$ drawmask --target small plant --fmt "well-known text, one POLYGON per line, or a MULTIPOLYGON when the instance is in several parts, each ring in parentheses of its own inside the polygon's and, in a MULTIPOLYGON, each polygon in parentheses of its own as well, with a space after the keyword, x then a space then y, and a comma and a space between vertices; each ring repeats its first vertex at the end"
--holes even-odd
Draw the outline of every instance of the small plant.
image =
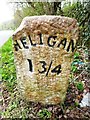
POLYGON ((51 112, 44 108, 45 109, 40 110, 37 114, 39 117, 44 119, 45 118, 50 118, 52 114, 51 113, 51 112))
POLYGON ((76 102, 74 103, 76 108, 77 107, 79 106, 79 102, 76 102))
POLYGON ((77 70, 77 66, 74 66, 73 64, 72 68, 72 72, 76 72, 77 70))
POLYGON ((79 53, 77 52, 75 52, 74 56, 74 60, 71 65, 72 72, 76 72, 77 70, 77 66, 76 66, 79 61, 79 53))
POLYGON ((83 91, 84 89, 83 83, 82 82, 78 82, 77 85, 76 85, 78 90, 83 91))
POLYGON ((79 52, 75 52, 74 57, 74 59, 79 58, 79 52))
POLYGON ((85 64, 84 63, 80 58, 79 56, 80 56, 79 52, 75 52, 74 56, 74 60, 71 65, 72 71, 73 72, 77 72, 80 66, 85 64))

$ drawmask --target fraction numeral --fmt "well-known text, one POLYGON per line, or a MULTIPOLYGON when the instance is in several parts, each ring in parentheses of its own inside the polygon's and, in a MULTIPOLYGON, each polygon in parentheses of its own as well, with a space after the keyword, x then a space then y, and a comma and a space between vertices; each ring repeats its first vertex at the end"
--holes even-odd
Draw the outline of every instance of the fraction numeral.
POLYGON ((61 65, 56 66, 53 70, 50 71, 53 73, 57 73, 57 76, 60 72, 61 74, 61 65))
MULTIPOLYGON (((40 61, 41 65, 41 70, 38 70, 39 73, 42 74, 46 72, 46 76, 48 76, 48 74, 51 68, 53 62, 51 61, 49 66, 47 70, 47 63, 44 61, 40 61)), ((52 72, 50 73, 56 73, 57 75, 61 73, 61 65, 60 64, 58 65, 50 71, 52 72)), ((29 59, 27 59, 29 63, 29 71, 33 72, 33 68, 32 61, 29 59)))
POLYGON ((44 61, 40 61, 40 62, 42 65, 43 70, 42 71, 38 70, 40 72, 38 73, 42 73, 46 72, 47 68, 46 70, 46 62, 44 61))

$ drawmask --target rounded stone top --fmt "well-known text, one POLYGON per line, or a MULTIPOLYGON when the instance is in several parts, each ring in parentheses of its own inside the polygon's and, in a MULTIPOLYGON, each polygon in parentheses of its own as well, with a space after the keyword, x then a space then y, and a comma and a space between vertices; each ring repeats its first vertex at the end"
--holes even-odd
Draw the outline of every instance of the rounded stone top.
POLYGON ((14 41, 15 39, 19 39, 23 33, 28 34, 32 34, 32 33, 36 34, 40 34, 40 33, 53 35, 57 33, 63 34, 68 33, 70 33, 72 36, 76 34, 77 37, 78 35, 78 27, 76 19, 71 18, 62 16, 48 15, 44 15, 40 16, 28 16, 23 19, 20 25, 14 33, 13 36, 14 41))

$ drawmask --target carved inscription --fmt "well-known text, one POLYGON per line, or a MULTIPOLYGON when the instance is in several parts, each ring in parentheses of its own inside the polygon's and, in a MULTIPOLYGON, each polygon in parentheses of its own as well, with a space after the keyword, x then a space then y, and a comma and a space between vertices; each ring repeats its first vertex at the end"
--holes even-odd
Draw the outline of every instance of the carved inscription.
MULTIPOLYGON (((63 50, 66 46, 66 51, 69 52, 71 51, 74 52, 76 45, 76 43, 74 43, 74 40, 70 39, 69 44, 67 38, 62 38, 64 39, 59 40, 59 43, 57 43, 57 36, 49 36, 47 40, 47 46, 54 48, 52 47, 56 48, 54 47, 59 48, 62 46, 63 46, 63 50)), ((36 47, 38 45, 44 45, 42 38, 42 34, 39 34, 39 43, 41 44, 33 43, 33 41, 32 39, 29 34, 27 37, 21 37, 20 39, 21 44, 22 44, 24 49, 29 49, 29 45, 27 43, 27 39, 29 39, 29 44, 34 47, 36 47)), ((17 51, 20 49, 22 49, 22 48, 18 41, 20 40, 15 40, 14 43, 14 47, 16 52, 17 51)))
MULTIPOLYGON (((41 66, 40 70, 39 68, 38 71, 40 74, 46 73, 45 74, 45 76, 48 76, 50 70, 52 65, 53 61, 51 61, 49 67, 47 69, 47 63, 44 61, 39 61, 39 62, 41 66)), ((51 70, 51 73, 56 73, 57 75, 61 73, 61 65, 60 64, 58 65, 51 70)), ((31 59, 27 59, 29 64, 29 71, 32 72, 33 72, 33 68, 32 61, 31 59)))
MULTIPOLYGON (((55 48, 53 47, 60 48, 60 46, 63 46, 63 50, 64 48, 68 53, 69 51, 74 52, 75 48, 76 45, 72 39, 68 42, 70 43, 67 42, 67 38, 63 38, 61 41, 60 39, 57 45, 57 36, 49 36, 47 40, 47 46, 50 47, 55 48), (66 44, 68 43, 68 45, 66 44)), ((17 51, 24 48, 25 49, 29 49, 29 45, 33 47, 37 47, 37 45, 41 45, 40 46, 44 45, 42 37, 42 34, 37 35, 39 36, 39 44, 38 44, 34 42, 33 44, 33 41, 30 35, 27 36, 29 37, 21 37, 20 40, 15 40, 14 45, 15 51, 17 51), (29 44, 27 43, 27 39, 29 39, 29 44)), ((47 62, 43 60, 44 61, 39 61, 40 66, 41 64, 41 69, 38 69, 38 73, 41 74, 45 74, 45 76, 48 76, 49 72, 53 73, 57 73, 55 74, 58 75, 61 73, 61 66, 60 64, 56 65, 52 70, 51 67, 53 63, 52 59, 49 65, 49 67, 47 67, 47 62)), ((32 60, 31 59, 27 59, 29 66, 29 70, 30 72, 34 72, 32 60)))
MULTIPOLYGON (((65 49, 68 53, 69 51, 74 52, 75 48, 76 45, 72 39, 71 39, 68 43, 67 38, 64 38, 60 40, 59 41, 57 45, 57 36, 49 36, 47 40, 47 46, 51 48, 51 47, 53 48, 57 47, 55 48, 60 48, 62 45, 63 49, 65 49)), ((15 51, 19 51, 21 49, 29 49, 29 46, 36 47, 38 46, 36 45, 41 45, 40 46, 44 45, 43 39, 42 38, 42 34, 37 35, 39 36, 39 44, 36 43, 38 42, 34 43, 36 42, 33 43, 33 40, 30 35, 23 37, 20 38, 20 40, 16 40, 14 41, 14 45, 15 51), (29 44, 27 43, 27 39, 29 40, 29 44)), ((45 74, 45 76, 48 76, 49 72, 53 73, 57 73, 55 74, 58 75, 61 73, 61 66, 60 64, 56 65, 52 70, 51 67, 53 63, 52 59, 49 65, 49 67, 47 67, 47 62, 43 60, 44 61, 39 61, 40 66, 41 64, 41 69, 38 69, 38 73, 41 74, 45 74)), ((34 72, 32 60, 31 59, 27 59, 29 66, 29 70, 30 72, 34 72)))

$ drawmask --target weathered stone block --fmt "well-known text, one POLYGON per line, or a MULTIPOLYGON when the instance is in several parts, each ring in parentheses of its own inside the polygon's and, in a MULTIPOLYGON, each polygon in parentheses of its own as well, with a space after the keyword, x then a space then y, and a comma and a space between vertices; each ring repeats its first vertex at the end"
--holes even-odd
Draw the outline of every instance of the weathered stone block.
POLYGON ((30 17, 25 17, 20 26, 15 32, 13 35, 13 41, 14 49, 15 59, 17 74, 18 84, 20 93, 22 94, 25 99, 30 101, 39 102, 46 104, 55 104, 60 103, 64 101, 68 85, 68 81, 70 73, 71 64, 74 52, 76 47, 76 43, 78 39, 78 30, 77 21, 74 19, 66 17, 56 16, 34 16, 30 17))

